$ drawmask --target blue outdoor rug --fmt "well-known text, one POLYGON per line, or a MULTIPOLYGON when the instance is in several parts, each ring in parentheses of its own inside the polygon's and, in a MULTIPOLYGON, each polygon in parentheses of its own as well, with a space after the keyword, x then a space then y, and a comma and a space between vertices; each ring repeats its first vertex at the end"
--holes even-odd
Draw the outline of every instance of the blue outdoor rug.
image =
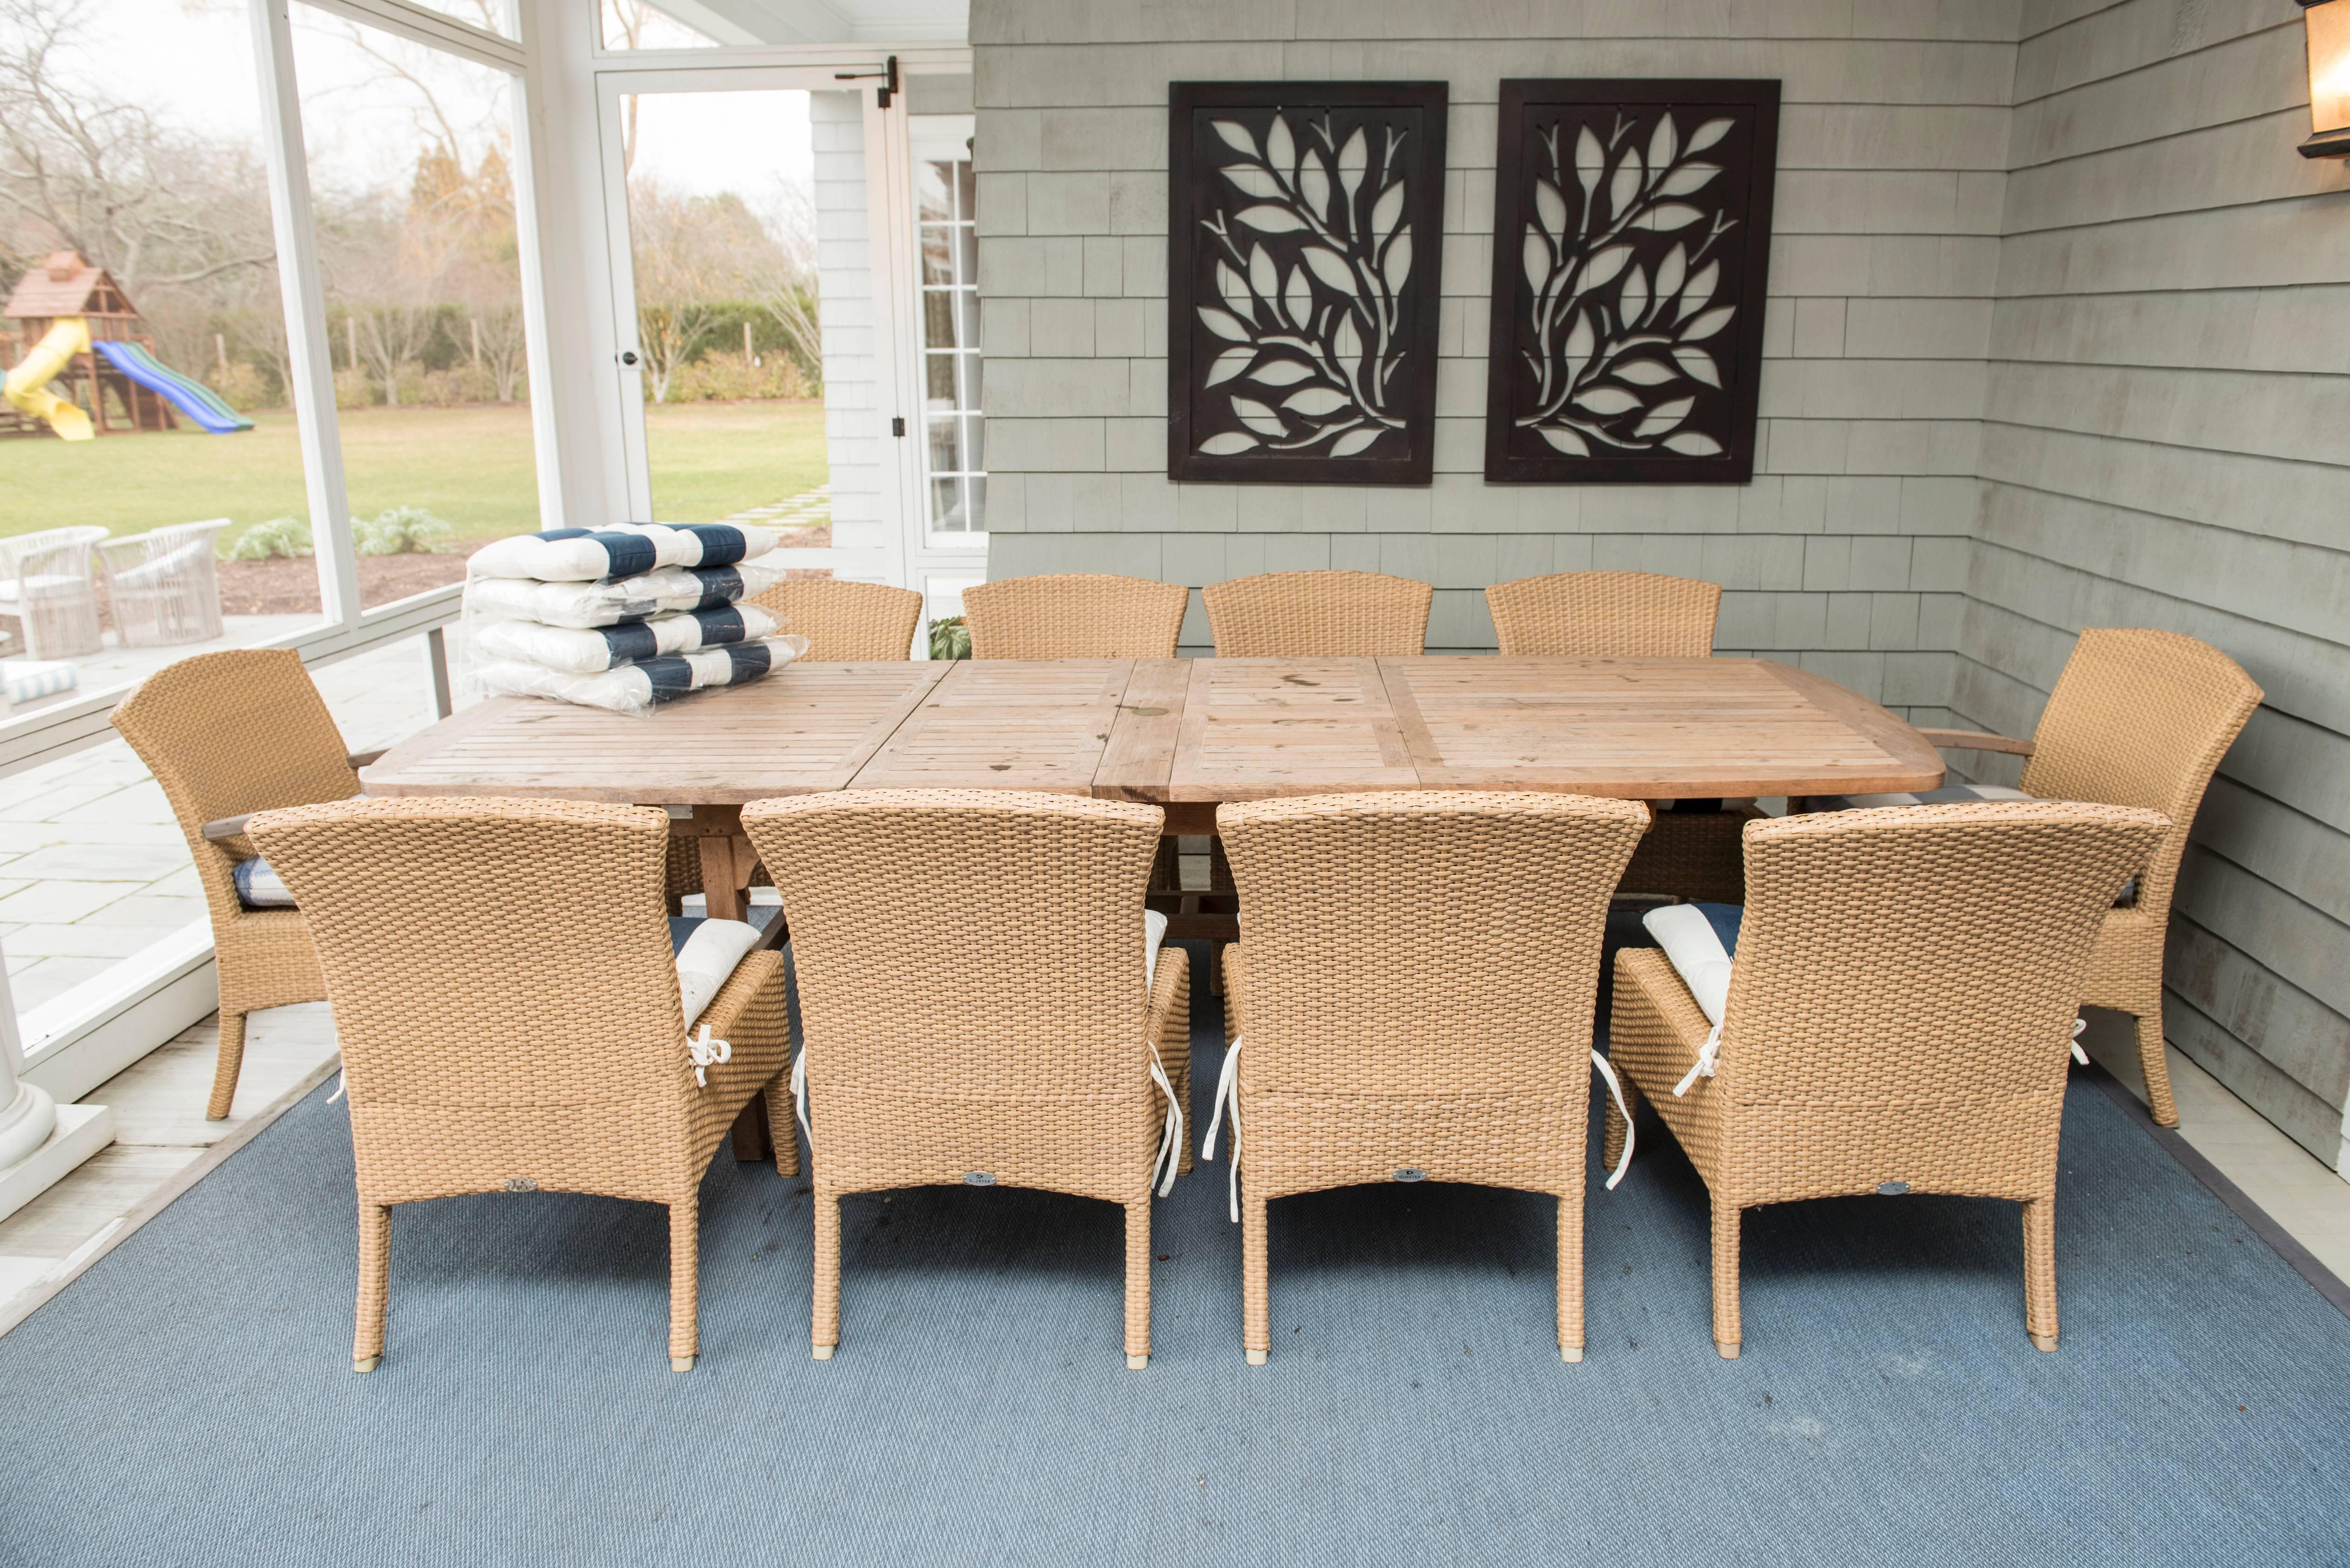
MULTIPOLYGON (((665 1217, 653 1207, 553 1194, 453 1199, 395 1210, 389 1355, 373 1376, 348 1371, 355 1251, 350 1147, 343 1107, 315 1093, 0 1343, 0 1563, 11 1564, 504 1564, 1722 1563, 2350 1563, 2350 1324, 2095 1085, 2082 1080, 2067 1102, 2059 1227, 2063 1349, 2043 1355, 2024 1336, 2017 1206, 1918 1196, 1766 1209, 1746 1220, 1744 1356, 1721 1362, 1709 1338, 1708 1210, 1692 1171, 1653 1123, 1623 1188, 1589 1197, 1587 1360, 1562 1366, 1553 1342, 1553 1206, 1545 1199, 1468 1188, 1383 1186, 1281 1201, 1273 1209, 1273 1364, 1250 1369, 1241 1355, 1238 1231, 1225 1220, 1222 1166, 1201 1164, 1158 1210, 1154 1359, 1138 1375, 1120 1357, 1120 1215, 1111 1207, 1014 1189, 931 1189, 847 1204, 843 1348, 828 1365, 809 1359, 810 1211, 804 1183, 720 1154, 703 1190, 702 1365, 685 1376, 667 1370, 665 1217)), ((1203 1109, 1222 1048, 1218 1004, 1197 995, 1194 1076, 1203 1109)))

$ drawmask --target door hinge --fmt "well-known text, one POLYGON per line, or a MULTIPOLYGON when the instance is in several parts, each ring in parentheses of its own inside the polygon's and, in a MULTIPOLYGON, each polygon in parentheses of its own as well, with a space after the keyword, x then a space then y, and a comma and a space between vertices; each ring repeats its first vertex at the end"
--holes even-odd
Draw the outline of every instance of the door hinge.
POLYGON ((902 417, 893 417, 891 423, 891 432, 893 437, 903 438, 908 434, 906 419, 902 417))
POLYGON ((886 110, 891 107, 893 97, 900 88, 898 56, 888 57, 885 71, 874 73, 836 73, 836 80, 881 79, 884 84, 877 89, 878 108, 886 110))

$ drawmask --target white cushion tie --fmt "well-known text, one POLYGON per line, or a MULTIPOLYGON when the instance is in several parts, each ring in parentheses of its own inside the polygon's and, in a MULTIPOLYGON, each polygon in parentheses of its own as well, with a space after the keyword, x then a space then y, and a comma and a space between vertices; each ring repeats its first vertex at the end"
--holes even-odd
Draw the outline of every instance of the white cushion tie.
POLYGON ((2085 1016, 2077 1016, 2073 1029, 2070 1048, 2073 1060, 2083 1067, 2090 1064, 2090 1058, 2080 1043, 2080 1037, 2087 1026, 2085 1016))
POLYGON ((795 1106, 796 1118, 802 1132, 807 1138, 812 1156, 814 1151, 814 1144, 807 1114, 806 1054, 804 1047, 795 1057, 791 1075, 791 1086, 795 1106))
POLYGON ((713 1039, 711 1026, 705 1023, 701 1025, 698 1038, 689 1037, 689 1054, 694 1064, 697 1086, 706 1086, 706 1071, 711 1065, 722 1064, 731 1061, 731 1043, 723 1039, 713 1039))
POLYGON ((1594 1065, 1604 1080, 1626 1127, 1624 1146, 1617 1164, 1605 1183, 1607 1189, 1613 1190, 1625 1175, 1633 1154, 1634 1137, 1632 1116, 1618 1081, 1607 1058, 1595 1049, 1590 1053, 1594 1065))
POLYGON ((1656 940, 1711 1026, 1694 1064, 1674 1089, 1675 1097, 1684 1097, 1699 1078, 1715 1076, 1732 965, 1731 955, 1711 919, 1695 905, 1676 905, 1651 910, 1642 917, 1643 926, 1656 940))
POLYGON ((1237 1101, 1237 1067, 1243 1041, 1237 1036, 1229 1044, 1219 1075, 1213 1114, 1204 1140, 1202 1158, 1214 1160, 1217 1133, 1228 1111, 1232 1121, 1230 1173, 1228 1181, 1230 1219, 1236 1224, 1240 1218, 1238 1199, 1239 1167, 1242 1127, 1237 1101))

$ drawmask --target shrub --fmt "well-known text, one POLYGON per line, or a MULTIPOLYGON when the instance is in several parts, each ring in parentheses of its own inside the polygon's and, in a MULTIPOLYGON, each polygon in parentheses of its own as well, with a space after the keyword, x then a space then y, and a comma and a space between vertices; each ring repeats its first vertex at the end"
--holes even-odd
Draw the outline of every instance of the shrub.
POLYGON ((271 379, 256 367, 245 361, 234 361, 224 366, 216 364, 205 376, 205 381, 234 409, 242 411, 276 406, 271 379))
POLYGON ((806 383, 797 366, 782 351, 769 351, 758 357, 760 363, 747 362, 741 353, 712 352, 678 369, 670 379, 668 401, 770 400, 809 396, 806 383))
POLYGON ((381 401, 381 387, 363 369, 346 366, 334 371, 335 402, 338 409, 362 408, 371 406, 381 401))
POLYGON ((263 560, 276 556, 291 558, 311 554, 313 543, 311 532, 305 520, 290 516, 283 516, 246 527, 232 543, 226 557, 233 560, 263 560))
POLYGON ((387 509, 371 521, 356 522, 354 527, 358 554, 364 556, 386 556, 405 553, 446 553, 455 535, 451 524, 421 507, 402 506, 387 509))

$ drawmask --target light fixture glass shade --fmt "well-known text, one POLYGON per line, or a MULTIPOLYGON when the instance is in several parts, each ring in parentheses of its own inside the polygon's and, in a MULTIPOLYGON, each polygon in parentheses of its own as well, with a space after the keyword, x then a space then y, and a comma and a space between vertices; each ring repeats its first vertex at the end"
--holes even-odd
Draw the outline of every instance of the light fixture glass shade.
POLYGON ((2350 0, 2322 0, 2304 8, 2314 135, 2300 149, 2308 157, 2350 157, 2350 0))

